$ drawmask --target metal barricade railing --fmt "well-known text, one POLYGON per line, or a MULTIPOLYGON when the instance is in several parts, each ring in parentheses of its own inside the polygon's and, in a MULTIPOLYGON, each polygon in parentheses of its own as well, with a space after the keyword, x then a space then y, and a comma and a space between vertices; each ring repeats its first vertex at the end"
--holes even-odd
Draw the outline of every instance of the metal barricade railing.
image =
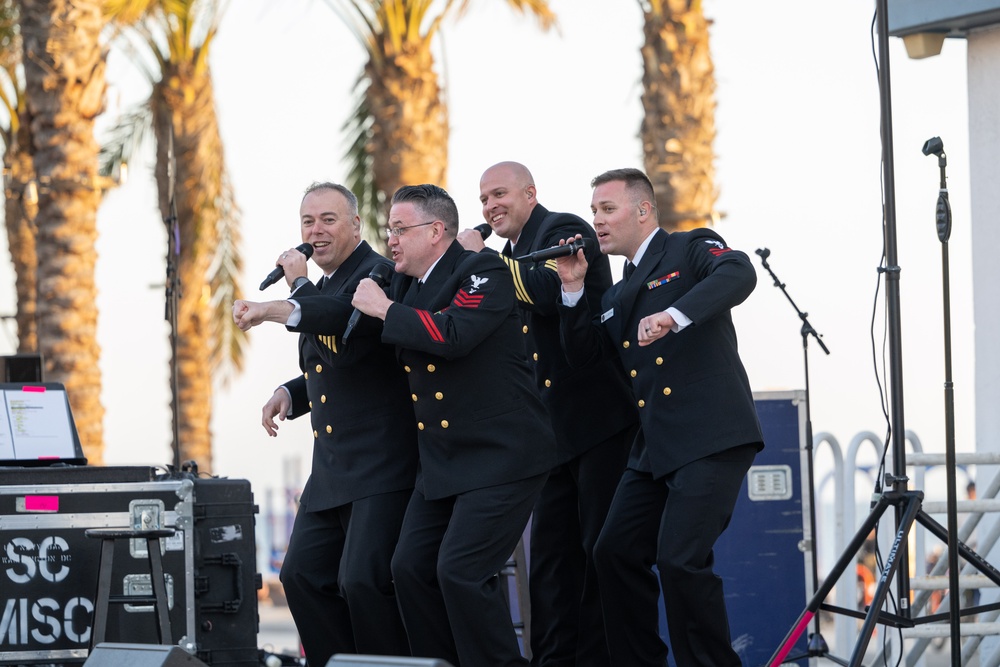
MULTIPOLYGON (((966 516, 959 524, 957 537, 961 542, 969 543, 970 538, 985 512, 1000 512, 1000 501, 996 497, 1000 491, 1000 475, 994 477, 978 499, 956 501, 956 511, 966 516)), ((925 609, 934 591, 944 591, 939 603, 939 608, 947 608, 948 601, 947 564, 947 551, 943 548, 937 561, 926 573, 911 579, 912 588, 919 591, 914 598, 913 610, 919 613, 925 609)), ((976 619, 964 619, 960 626, 963 638, 962 665, 967 664, 977 652, 983 637, 1000 634, 1000 625, 997 621, 998 611, 981 613, 976 619)), ((946 622, 904 630, 903 638, 916 638, 906 664, 915 664, 933 638, 950 636, 946 622)), ((923 473, 927 468, 945 465, 944 454, 922 454, 908 457, 907 463, 914 468, 914 478, 923 482, 923 473)), ((992 587, 993 583, 984 576, 975 574, 974 566, 965 563, 960 573, 959 584, 961 591, 992 587)), ((964 467, 974 465, 990 465, 1000 463, 1000 453, 988 452, 956 453, 956 465, 964 467)), ((1000 522, 995 522, 987 534, 979 536, 975 544, 969 544, 980 554, 988 553, 1000 538, 1000 522)), ((942 515, 947 511, 947 503, 942 501, 926 501, 923 506, 926 513, 942 515)), ((1000 664, 1000 655, 979 659, 980 667, 1000 664)))
MULTIPOLYGON (((814 452, 818 456, 827 449, 832 457, 832 469, 817 481, 815 505, 818 512, 823 505, 819 500, 829 484, 833 484, 833 527, 820 528, 818 536, 832 536, 834 553, 839 556, 856 533, 863 517, 859 515, 858 480, 867 478, 873 489, 878 466, 859 465, 859 456, 869 445, 878 461, 883 452, 883 439, 868 430, 854 435, 845 453, 836 438, 828 432, 820 432, 813 437, 814 452)), ((913 597, 911 608, 914 615, 923 614, 935 591, 946 591, 938 603, 941 609, 947 609, 947 553, 942 553, 935 564, 927 568, 928 543, 945 551, 947 546, 916 523, 909 538, 915 559, 915 573, 909 578, 913 597)), ((964 520, 959 523, 958 539, 966 543, 985 512, 1000 512, 1000 474, 997 474, 975 500, 959 500, 956 507, 964 520)), ((962 623, 963 643, 963 664, 976 653, 983 637, 1000 635, 1000 611, 984 612, 962 623)), ((919 436, 907 430, 907 465, 911 473, 911 489, 924 490, 928 469, 944 465, 944 454, 925 453, 919 436)), ((920 665, 921 656, 935 637, 948 637, 948 622, 927 624, 903 631, 902 637, 913 641, 907 644, 906 665, 920 665)), ((829 642, 832 655, 849 656, 857 640, 858 628, 857 619, 841 614, 834 614, 834 641, 829 642)), ((857 572, 849 569, 841 577, 834 590, 834 604, 839 607, 864 611, 859 602, 857 572)), ((963 471, 970 466, 1000 464, 1000 453, 956 453, 957 464, 963 471)), ((958 579, 962 590, 992 587, 992 582, 967 564, 958 579)), ((981 554, 988 553, 1000 537, 1000 521, 996 521, 988 535, 980 535, 973 548, 981 554)), ((895 535, 893 521, 882 521, 876 537, 881 553, 886 553, 895 535)), ((940 519, 946 512, 946 502, 931 498, 923 503, 923 511, 940 519)), ((979 656, 979 665, 1000 667, 1000 651, 996 656, 979 656)), ((897 633, 891 632, 887 650, 901 650, 896 639, 897 633)), ((893 470, 890 451, 885 470, 893 470)), ((814 557, 820 558, 820 548, 816 543, 814 557)), ((883 657, 880 653, 873 664, 880 664, 883 657)), ((820 577, 824 576, 823 563, 820 559, 820 577)))

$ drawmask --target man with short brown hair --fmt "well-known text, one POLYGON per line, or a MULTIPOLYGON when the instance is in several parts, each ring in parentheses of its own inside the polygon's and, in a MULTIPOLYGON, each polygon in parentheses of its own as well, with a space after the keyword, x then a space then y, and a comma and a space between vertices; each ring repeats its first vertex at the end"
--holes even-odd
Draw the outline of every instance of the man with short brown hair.
POLYGON ((617 169, 595 177, 591 208, 601 252, 626 256, 625 277, 606 293, 596 312, 580 298, 588 262, 581 252, 556 260, 563 287, 562 329, 571 363, 582 363, 597 354, 618 354, 631 380, 642 425, 595 550, 612 663, 617 667, 664 667, 668 649, 658 634, 658 589, 652 566, 657 566, 671 645, 678 666, 740 667, 742 660, 732 648, 721 579, 713 571, 713 545, 728 524, 746 474, 763 441, 749 382, 739 356, 731 309, 744 301, 756 286, 756 273, 746 254, 732 249, 712 229, 668 233, 658 227, 652 184, 638 169, 617 169))

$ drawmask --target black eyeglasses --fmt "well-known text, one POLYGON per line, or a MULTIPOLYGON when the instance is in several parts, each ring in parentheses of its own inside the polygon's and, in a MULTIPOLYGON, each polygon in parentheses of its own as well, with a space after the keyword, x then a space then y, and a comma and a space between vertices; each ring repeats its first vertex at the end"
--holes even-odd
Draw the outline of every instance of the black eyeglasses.
POLYGON ((437 220, 406 226, 387 227, 384 231, 387 239, 391 236, 397 237, 397 238, 403 235, 404 231, 408 229, 434 224, 437 220))

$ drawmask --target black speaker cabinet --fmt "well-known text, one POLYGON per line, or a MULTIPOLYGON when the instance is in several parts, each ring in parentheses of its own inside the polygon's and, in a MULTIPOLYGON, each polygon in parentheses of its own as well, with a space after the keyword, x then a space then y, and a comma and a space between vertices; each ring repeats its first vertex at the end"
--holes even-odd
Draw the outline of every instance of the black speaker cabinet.
POLYGON ((35 383, 43 381, 42 358, 40 354, 17 354, 13 355, 0 356, 0 382, 11 383, 35 383))
POLYGON ((119 643, 102 643, 97 645, 84 664, 87 667, 206 667, 204 663, 178 646, 172 645, 139 644, 119 643))
POLYGON ((330 659, 326 667, 453 667, 446 661, 438 659, 368 655, 337 654, 330 659))
MULTIPOLYGON (((82 664, 88 656, 101 552, 100 541, 85 537, 86 528, 134 526, 175 529, 174 536, 160 541, 170 620, 171 642, 211 667, 259 667, 260 658, 257 645, 258 613, 256 592, 260 585, 256 569, 254 503, 249 481, 176 474, 150 479, 150 468, 78 466, 64 469, 0 467, 0 664, 82 664)), ((158 645, 154 607, 145 601, 112 605, 107 614, 107 643, 158 645)), ((153 590, 143 541, 119 540, 115 545, 111 595, 144 598, 153 590)), ((143 667, 130 661, 127 667, 143 667)))

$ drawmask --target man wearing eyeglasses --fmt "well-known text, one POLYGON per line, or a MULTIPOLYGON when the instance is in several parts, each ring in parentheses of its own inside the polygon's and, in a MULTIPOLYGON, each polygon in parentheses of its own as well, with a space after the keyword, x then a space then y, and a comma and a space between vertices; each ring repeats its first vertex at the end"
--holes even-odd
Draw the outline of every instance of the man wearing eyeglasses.
POLYGON ((420 468, 392 564, 400 607, 413 654, 470 666, 527 665, 520 652, 498 574, 513 551, 554 460, 554 437, 528 365, 510 271, 496 255, 466 251, 456 240, 459 221, 455 203, 444 189, 431 185, 401 187, 394 195, 389 216, 389 247, 396 271, 388 299, 372 280, 361 280, 352 302, 363 313, 383 320, 382 341, 395 345, 407 376, 417 421, 420 468))
POLYGON ((280 576, 309 664, 325 666, 334 653, 410 654, 392 583, 390 561, 416 474, 416 431, 405 378, 392 348, 380 342, 381 321, 362 317, 346 345, 342 337, 353 310, 351 298, 358 282, 386 260, 361 239, 356 196, 341 184, 317 183, 308 188, 300 206, 302 240, 314 246, 313 259, 325 275, 316 285, 307 278, 306 255, 292 248, 277 259, 292 293, 291 299, 266 302, 235 301, 233 318, 243 331, 265 321, 278 322, 299 333, 299 361, 302 374, 277 388, 262 410, 262 425, 270 436, 276 437, 280 420, 311 414, 314 442, 311 474, 302 495, 280 576))

